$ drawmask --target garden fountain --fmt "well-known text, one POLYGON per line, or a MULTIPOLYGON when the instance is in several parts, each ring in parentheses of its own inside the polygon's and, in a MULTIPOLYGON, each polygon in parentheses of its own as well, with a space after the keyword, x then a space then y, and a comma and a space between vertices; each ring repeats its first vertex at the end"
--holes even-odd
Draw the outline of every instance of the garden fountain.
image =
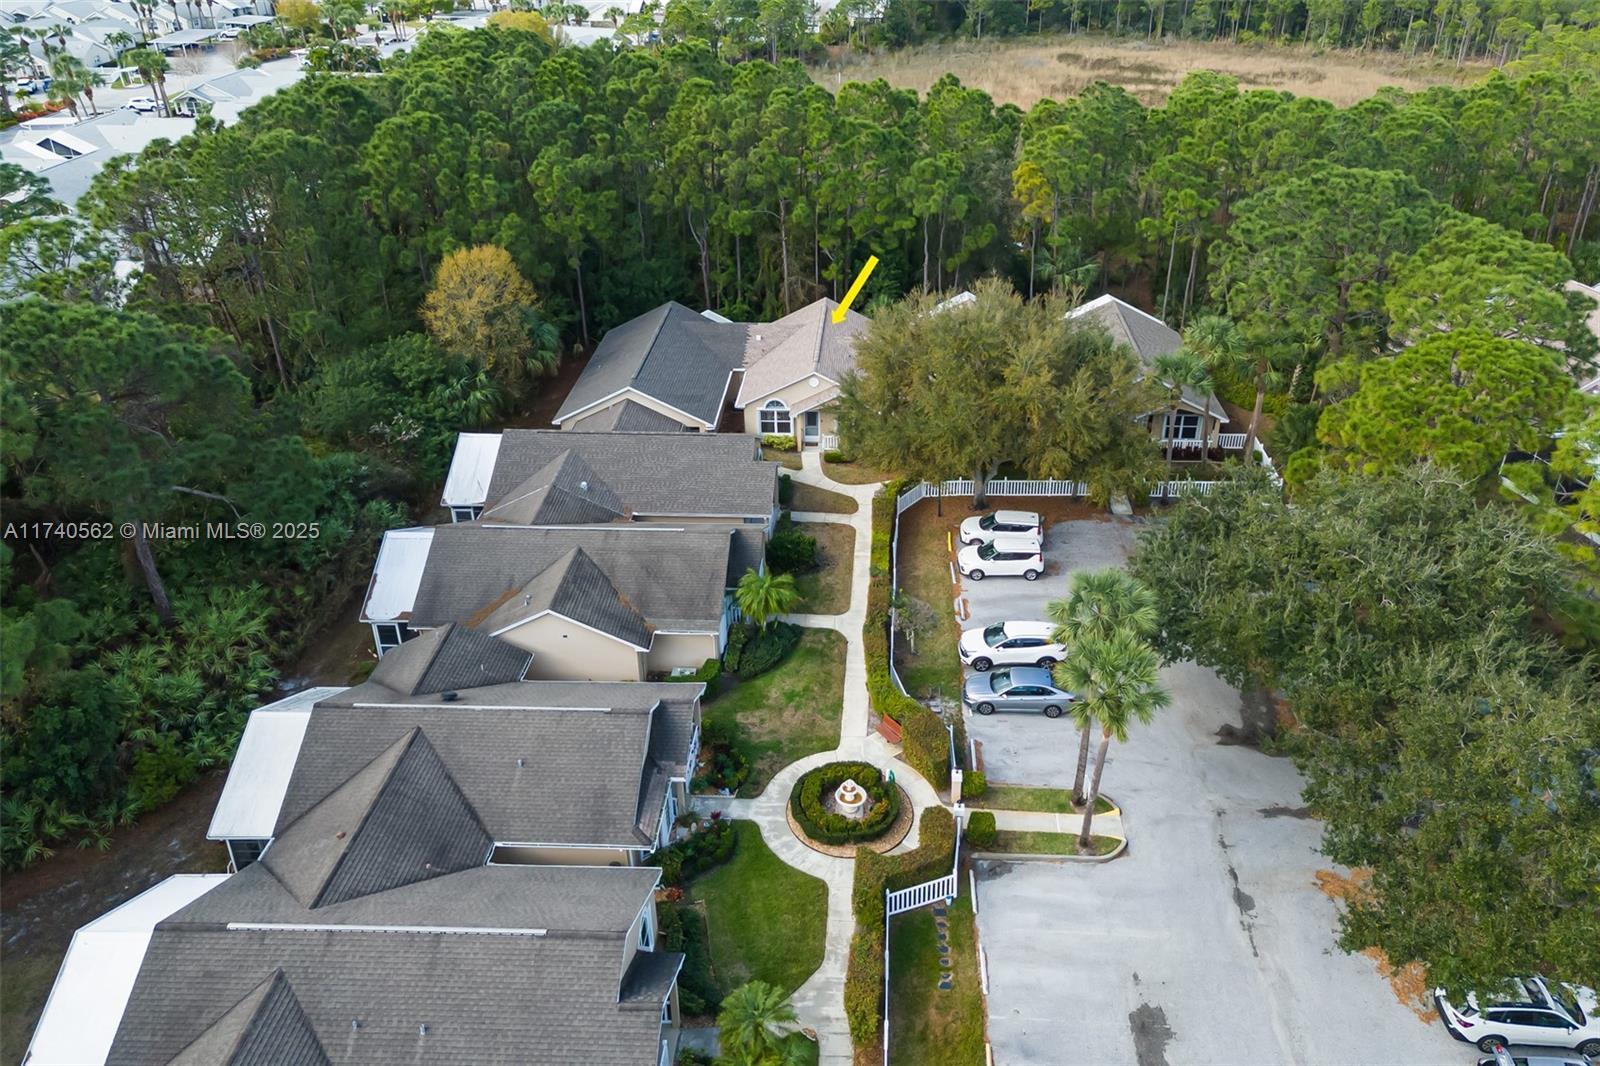
POLYGON ((867 793, 852 779, 848 778, 835 789, 834 801, 838 813, 846 817, 859 820, 865 815, 868 797, 867 793))

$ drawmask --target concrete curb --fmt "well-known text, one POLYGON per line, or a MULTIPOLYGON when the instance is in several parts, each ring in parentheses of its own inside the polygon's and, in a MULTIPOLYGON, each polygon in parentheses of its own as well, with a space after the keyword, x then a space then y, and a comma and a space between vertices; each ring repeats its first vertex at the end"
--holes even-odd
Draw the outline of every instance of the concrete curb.
POLYGON ((1007 853, 976 851, 971 853, 972 859, 993 861, 1056 862, 1087 864, 1101 864, 1109 862, 1123 855, 1128 850, 1128 841, 1124 838, 1112 852, 1102 856, 1064 855, 1021 853, 1007 853))

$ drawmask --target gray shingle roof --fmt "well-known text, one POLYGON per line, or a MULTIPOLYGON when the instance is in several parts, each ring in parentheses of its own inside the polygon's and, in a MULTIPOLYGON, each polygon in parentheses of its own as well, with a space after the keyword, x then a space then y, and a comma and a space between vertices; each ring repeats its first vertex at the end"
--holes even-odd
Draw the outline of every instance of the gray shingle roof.
POLYGON ((631 399, 617 402, 575 420, 570 427, 574 430, 593 432, 620 432, 681 433, 684 423, 631 399))
POLYGON ((169 1062, 168 1066, 329 1066, 330 1060, 281 969, 275 970, 169 1062))
POLYGON ((558 424, 595 403, 629 388, 649 396, 713 428, 717 422, 730 373, 743 366, 750 327, 742 324, 714 322, 677 303, 669 302, 608 331, 554 418, 558 424))
MULTIPOLYGON (((1073 320, 1095 324, 1105 330, 1113 340, 1132 348, 1146 370, 1152 369, 1157 357, 1177 351, 1182 345, 1182 337, 1164 323, 1119 299, 1108 294, 1086 304, 1069 314, 1073 320)), ((1225 412, 1213 394, 1202 394, 1186 385, 1181 391, 1184 402, 1198 411, 1206 412, 1220 418, 1226 418, 1225 412)))
POLYGON ((445 876, 313 910, 304 908, 262 863, 254 863, 169 918, 164 925, 220 925, 244 921, 256 924, 312 924, 334 926, 376 925, 462 929, 537 929, 587 935, 618 935, 625 933, 653 892, 661 872, 655 867, 481 865, 445 876))
MULTIPOLYGON (((415 728, 424 734, 494 842, 534 844, 605 844, 622 847, 646 847, 662 800, 659 791, 650 796, 649 773, 685 777, 690 740, 698 720, 699 686, 664 683, 598 684, 527 682, 462 693, 456 702, 400 700, 370 682, 314 707, 278 818, 280 829, 315 814, 319 804, 357 771, 415 728)), ((281 846, 275 842, 266 854, 270 860, 281 846)))
POLYGON ((373 670, 370 679, 395 692, 407 695, 437 693, 521 681, 531 658, 528 652, 482 632, 452 623, 436 629, 426 631, 386 653, 373 670))
MULTIPOLYGON (((306 911, 257 863, 156 927, 107 1061, 115 1066, 153 1066, 168 1062, 279 974, 298 1002, 310 1029, 334 1064, 383 1066, 405 1062, 635 1066, 654 1063, 659 1053, 661 1002, 671 987, 659 976, 681 966, 681 956, 663 954, 634 963, 627 971, 629 998, 622 1001, 624 940, 630 922, 650 900, 658 871, 651 869, 506 866, 484 867, 320 910, 306 911)), ((300 1064, 308 1059, 281 1053, 271 1062, 300 1064)))
POLYGON ((563 449, 535 473, 494 499, 481 516, 484 521, 522 525, 603 524, 627 517, 627 506, 583 458, 570 449, 563 449))
MULTIPOLYGON (((475 625, 523 591, 526 586, 579 546, 605 576, 620 597, 649 625, 660 629, 707 632, 719 629, 734 539, 727 527, 705 525, 679 529, 639 523, 608 527, 528 528, 476 523, 441 525, 434 532, 410 616, 411 625, 425 629, 454 621, 475 625)), ((759 541, 762 531, 740 529, 739 552, 750 552, 750 533, 759 541)))
MULTIPOLYGON (((741 407, 813 373, 821 375, 837 383, 855 366, 854 346, 856 338, 869 326, 870 320, 857 312, 847 311, 844 321, 834 325, 831 315, 838 305, 834 300, 821 299, 769 324, 765 329, 781 339, 751 361, 743 377, 736 404, 741 407)), ((837 395, 835 390, 828 390, 827 396, 837 395)))
POLYGON ((649 649, 652 628, 640 614, 627 603, 605 573, 581 547, 574 546, 486 617, 480 625, 484 630, 493 633, 549 611, 608 634, 642 649, 649 649))
POLYGON ((261 861, 309 908, 332 904, 481 865, 494 842, 422 731, 413 726, 388 732, 388 743, 363 762, 352 765, 342 782, 290 824, 280 819, 278 835, 261 861))
POLYGON ((517 494, 516 490, 565 451, 582 458, 600 482, 635 516, 769 516, 776 502, 777 464, 760 461, 754 440, 741 434, 685 433, 657 434, 535 430, 504 431, 485 498, 497 503, 517 494))
POLYGON ((726 573, 726 586, 732 589, 749 569, 759 570, 764 563, 766 540, 765 533, 760 529, 746 526, 734 528, 726 573))

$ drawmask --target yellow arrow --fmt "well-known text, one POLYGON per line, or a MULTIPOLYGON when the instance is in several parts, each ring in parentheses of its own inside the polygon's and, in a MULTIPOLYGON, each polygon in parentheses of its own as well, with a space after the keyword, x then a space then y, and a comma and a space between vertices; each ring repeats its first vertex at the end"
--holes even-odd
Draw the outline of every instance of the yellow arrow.
POLYGON ((837 324, 843 322, 850 307, 878 263, 877 256, 869 256, 865 264, 836 309, 832 312, 832 323, 837 324))

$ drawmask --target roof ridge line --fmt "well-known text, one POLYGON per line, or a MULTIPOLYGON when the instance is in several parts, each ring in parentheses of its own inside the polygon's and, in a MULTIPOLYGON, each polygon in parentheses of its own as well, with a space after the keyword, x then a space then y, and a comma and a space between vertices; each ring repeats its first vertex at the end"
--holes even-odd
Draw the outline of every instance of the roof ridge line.
MULTIPOLYGON (((350 853, 350 849, 368 824, 374 811, 380 806, 384 795, 398 769, 422 733, 421 727, 414 725, 408 729, 402 749, 384 774, 381 781, 370 802, 363 809, 360 821, 346 835, 347 839, 330 869, 322 880, 307 910, 315 909, 334 881, 350 853)), ((326 800, 327 796, 308 808, 301 817, 315 810, 317 805, 326 800)))

